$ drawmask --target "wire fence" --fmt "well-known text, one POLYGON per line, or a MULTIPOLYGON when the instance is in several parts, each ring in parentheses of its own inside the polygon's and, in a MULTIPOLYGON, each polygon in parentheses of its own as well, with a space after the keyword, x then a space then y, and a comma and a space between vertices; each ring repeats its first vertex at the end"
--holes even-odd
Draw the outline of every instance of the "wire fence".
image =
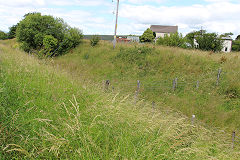
MULTIPOLYGON (((124 81, 118 82, 112 82, 109 80, 104 80, 103 83, 103 87, 104 91, 113 91, 117 89, 124 92, 130 92, 134 93, 134 102, 137 103, 140 93, 147 93, 151 92, 155 94, 158 92, 173 93, 177 92, 178 91, 194 90, 196 91, 200 90, 202 86, 206 87, 208 86, 217 87, 221 85, 221 81, 223 81, 227 76, 238 75, 240 79, 240 72, 236 71, 224 72, 221 68, 216 71, 211 71, 203 74, 192 79, 185 79, 180 77, 164 79, 165 80, 150 80, 142 82, 139 79, 135 82, 124 81)), ((232 134, 232 147, 233 149, 236 143, 236 142, 240 143, 240 137, 235 136, 237 135, 236 134, 235 130, 232 134)), ((192 125, 194 125, 196 119, 195 115, 192 115, 191 122, 192 125)), ((153 100, 151 104, 153 109, 156 107, 156 102, 154 101, 153 100)))

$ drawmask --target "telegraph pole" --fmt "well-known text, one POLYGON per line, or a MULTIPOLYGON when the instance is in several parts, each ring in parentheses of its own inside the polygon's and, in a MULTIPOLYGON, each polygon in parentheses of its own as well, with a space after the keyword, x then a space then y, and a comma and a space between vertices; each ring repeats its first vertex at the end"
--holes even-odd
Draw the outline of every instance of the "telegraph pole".
POLYGON ((117 0, 117 6, 116 17, 115 28, 114 37, 113 46, 114 50, 116 46, 116 40, 117 36, 116 38, 117 30, 118 16, 119 4, 119 0, 117 0))

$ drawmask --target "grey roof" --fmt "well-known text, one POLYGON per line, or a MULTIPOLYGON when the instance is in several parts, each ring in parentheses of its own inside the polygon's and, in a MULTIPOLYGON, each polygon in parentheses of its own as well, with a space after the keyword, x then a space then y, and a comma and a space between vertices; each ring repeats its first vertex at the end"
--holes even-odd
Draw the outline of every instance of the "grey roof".
POLYGON ((173 33, 178 32, 178 26, 172 26, 158 25, 151 25, 150 29, 154 32, 159 33, 173 33))
POLYGON ((222 40, 232 40, 232 38, 228 36, 229 37, 221 37, 222 40))

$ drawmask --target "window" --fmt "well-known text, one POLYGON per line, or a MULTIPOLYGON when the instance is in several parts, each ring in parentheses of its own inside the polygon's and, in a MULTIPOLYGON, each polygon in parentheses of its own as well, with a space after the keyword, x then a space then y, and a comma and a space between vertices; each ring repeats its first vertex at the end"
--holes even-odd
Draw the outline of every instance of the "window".
POLYGON ((228 50, 228 47, 225 47, 225 52, 229 51, 228 50))

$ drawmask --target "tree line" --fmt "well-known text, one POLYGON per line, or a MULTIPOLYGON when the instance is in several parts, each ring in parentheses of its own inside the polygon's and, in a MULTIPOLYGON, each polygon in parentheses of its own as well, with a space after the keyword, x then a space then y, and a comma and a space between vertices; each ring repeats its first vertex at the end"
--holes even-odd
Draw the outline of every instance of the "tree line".
MULTIPOLYGON (((185 37, 180 33, 176 32, 177 33, 171 33, 170 35, 166 34, 165 33, 164 37, 160 37, 156 39, 156 33, 154 32, 149 28, 142 34, 144 35, 140 36, 140 41, 143 42, 148 42, 150 43, 155 41, 158 45, 172 46, 176 47, 187 48, 194 48, 206 51, 211 51, 218 52, 222 50, 223 46, 223 42, 222 38, 224 37, 228 37, 234 35, 231 33, 225 33, 221 35, 219 35, 216 33, 209 33, 205 30, 196 31, 188 33, 185 37)), ((232 51, 240 51, 240 35, 238 36, 237 36, 236 40, 233 40, 232 51)))

